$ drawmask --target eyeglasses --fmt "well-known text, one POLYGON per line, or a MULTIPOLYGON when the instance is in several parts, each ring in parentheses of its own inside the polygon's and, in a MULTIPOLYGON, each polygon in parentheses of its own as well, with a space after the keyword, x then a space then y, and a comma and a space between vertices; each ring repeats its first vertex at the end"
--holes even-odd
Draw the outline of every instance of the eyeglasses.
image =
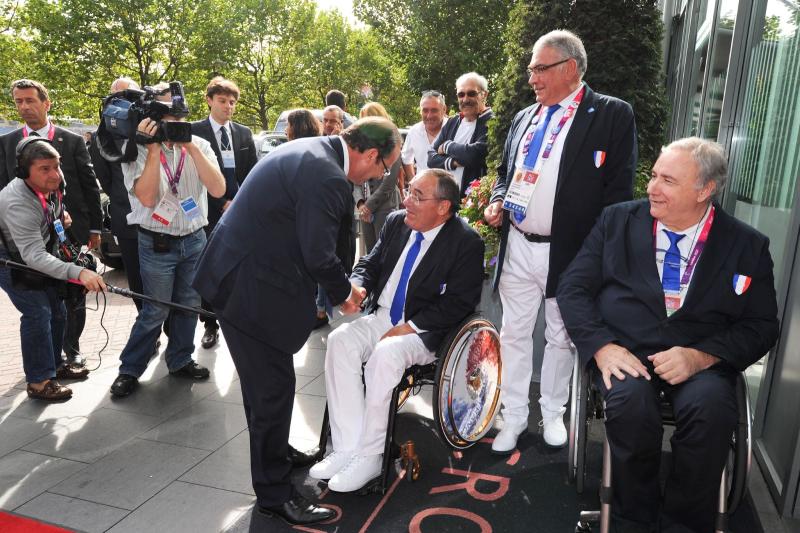
POLYGON ((570 60, 572 58, 567 58, 560 61, 551 64, 545 65, 539 65, 532 67, 528 67, 526 70, 529 77, 535 74, 540 75, 550 69, 554 67, 562 64, 570 60))
POLYGON ((387 167, 383 158, 380 158, 382 164, 384 168, 384 171, 382 177, 384 178, 388 177, 391 173, 391 170, 387 167))
POLYGON ((438 197, 423 198, 419 194, 411 193, 407 197, 413 205, 418 205, 422 202, 429 201, 434 201, 432 200, 440 201, 443 199, 438 197))
POLYGON ((472 90, 468 90, 470 91, 463 91, 457 92, 457 97, 460 99, 467 97, 473 98, 478 96, 483 91, 472 90))
POLYGON ((439 91, 433 90, 424 90, 421 95, 423 98, 430 97, 441 97, 442 95, 439 91))

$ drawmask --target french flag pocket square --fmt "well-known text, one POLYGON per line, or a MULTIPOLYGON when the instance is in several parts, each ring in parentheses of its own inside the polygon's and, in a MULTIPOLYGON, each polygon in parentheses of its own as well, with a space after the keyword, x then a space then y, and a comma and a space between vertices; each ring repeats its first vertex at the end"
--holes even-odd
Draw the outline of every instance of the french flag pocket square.
POLYGON ((750 285, 752 278, 741 274, 734 274, 733 279, 733 287, 734 291, 737 295, 741 295, 745 293, 748 289, 750 285))

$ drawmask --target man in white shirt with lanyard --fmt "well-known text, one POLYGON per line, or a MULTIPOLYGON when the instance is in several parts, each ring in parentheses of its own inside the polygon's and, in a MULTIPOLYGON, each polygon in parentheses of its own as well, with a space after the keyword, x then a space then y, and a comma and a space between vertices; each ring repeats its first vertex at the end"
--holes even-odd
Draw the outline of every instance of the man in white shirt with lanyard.
POLYGON ((528 70, 530 83, 538 102, 518 113, 509 131, 490 204, 483 214, 490 225, 502 226, 501 243, 494 283, 499 290, 503 307, 501 338, 503 367, 502 412, 504 425, 492 444, 493 453, 506 454, 515 450, 518 437, 527 430, 529 388, 532 375, 533 331, 541 301, 545 297, 546 343, 541 373, 540 404, 545 445, 563 447, 568 439, 562 416, 569 396, 569 382, 574 360, 574 349, 563 323, 555 297, 559 276, 574 257, 604 206, 631 199, 636 162, 636 134, 631 106, 621 100, 593 92, 582 80, 587 66, 586 52, 580 39, 569 31, 552 31, 536 41, 528 70))
POLYGON ((418 173, 427 169, 428 152, 431 148, 433 143, 447 120, 447 109, 444 95, 437 91, 427 90, 422 93, 419 108, 422 120, 411 127, 408 131, 401 153, 402 161, 405 174, 409 179, 418 173))
POLYGON ((712 198, 720 196, 726 180, 727 164, 721 145, 696 137, 677 140, 665 147, 652 169, 647 200, 622 203, 605 209, 575 258, 560 279, 557 297, 567 329, 579 352, 582 366, 590 369, 605 406, 605 430, 610 445, 613 476, 611 509, 614 526, 629 531, 714 532, 721 472, 728 459, 731 437, 739 419, 735 390, 737 375, 768 352, 778 338, 777 306, 768 238, 725 212, 712 198), (660 401, 662 397, 670 402, 675 420, 670 470, 662 496, 659 474, 663 435, 660 401))
MULTIPOLYGON (((218 199, 225 194, 225 181, 209 142, 193 135, 191 142, 183 143, 162 142, 139 145, 137 161, 122 165, 132 210, 128 217, 128 224, 138 224, 140 265, 144 291, 148 296, 193 307, 200 306, 201 298, 190 285, 195 269, 195 264, 206 242, 204 227, 207 223, 207 193, 218 199)), ((131 331, 130 337, 120 356, 121 363, 118 376, 110 388, 113 396, 128 396, 138 387, 138 379, 146 368, 168 311, 165 307, 145 301, 131 331)), ((170 333, 165 357, 170 374, 191 379, 207 379, 210 371, 192 360, 194 334, 197 322, 197 315, 175 312, 170 315, 170 333)), ((151 137, 156 135, 160 124, 146 117, 139 125, 138 133, 151 137)), ((183 121, 183 117, 165 115, 164 121, 183 121)), ((160 102, 171 102, 169 93, 156 97, 160 102)), ((166 90, 168 85, 164 83, 154 86, 155 90, 166 90)))

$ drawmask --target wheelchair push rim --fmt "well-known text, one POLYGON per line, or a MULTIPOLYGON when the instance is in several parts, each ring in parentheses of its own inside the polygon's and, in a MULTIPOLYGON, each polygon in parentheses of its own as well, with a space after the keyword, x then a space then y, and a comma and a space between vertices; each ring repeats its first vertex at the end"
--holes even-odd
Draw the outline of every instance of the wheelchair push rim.
POLYGON ((500 352, 499 336, 495 327, 490 321, 477 315, 473 315, 464 321, 461 326, 449 335, 439 350, 435 382, 434 407, 437 429, 443 439, 455 449, 465 449, 479 441, 490 430, 499 411, 502 367, 500 352))

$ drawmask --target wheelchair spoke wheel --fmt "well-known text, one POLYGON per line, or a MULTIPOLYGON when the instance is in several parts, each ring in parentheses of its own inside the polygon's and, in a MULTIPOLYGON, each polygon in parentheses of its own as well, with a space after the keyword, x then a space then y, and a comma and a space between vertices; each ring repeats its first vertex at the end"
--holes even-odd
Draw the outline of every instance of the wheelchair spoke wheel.
POLYGON ((738 375, 736 386, 738 417, 737 425, 732 438, 728 462, 726 467, 729 473, 727 504, 729 516, 735 512, 743 497, 746 487, 749 473, 752 451, 750 416, 750 406, 745 381, 742 374, 738 375))
POLYGON ((434 415, 437 421, 437 430, 447 443, 457 449, 464 449, 479 441, 491 428, 500 406, 501 367, 499 336, 493 324, 477 314, 467 319, 446 338, 439 350, 434 391, 434 415))

